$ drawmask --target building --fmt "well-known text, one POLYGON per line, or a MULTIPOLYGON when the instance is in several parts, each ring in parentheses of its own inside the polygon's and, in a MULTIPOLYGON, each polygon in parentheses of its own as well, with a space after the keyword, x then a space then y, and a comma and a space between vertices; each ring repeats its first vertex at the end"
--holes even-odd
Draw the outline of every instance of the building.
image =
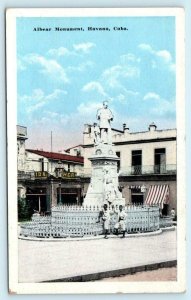
MULTIPOLYGON (((118 165, 120 188, 127 204, 141 204, 145 203, 152 204, 159 204, 163 210, 164 215, 168 214, 172 208, 176 208, 176 203, 177 199, 176 194, 176 129, 157 130, 157 126, 153 123, 149 125, 147 132, 130 132, 125 123, 122 130, 112 129, 112 138, 113 146, 117 155, 120 159, 118 165)), ((88 158, 92 156, 93 150, 94 138, 93 125, 86 124, 84 130, 84 143, 83 147, 84 159, 84 177, 89 178, 91 173, 91 163, 88 158)), ((85 186, 85 191, 87 191, 87 182, 85 186)))
POLYGON ((71 155, 78 156, 82 156, 83 158, 83 146, 84 145, 80 144, 69 148, 65 150, 65 152, 70 154, 71 155))
MULTIPOLYGON (((176 189, 176 129, 172 129, 158 130, 156 125, 152 122, 149 126, 147 131, 139 132, 130 132, 125 123, 122 130, 112 129, 112 140, 114 149, 119 159, 118 165, 119 179, 119 188, 122 192, 123 197, 126 199, 126 204, 159 204, 164 215, 168 215, 172 208, 176 208, 177 196, 176 189)), ((17 126, 18 162, 18 198, 24 198, 30 202, 34 210, 43 212, 50 211, 51 207, 60 203, 72 205, 72 204, 81 205, 86 194, 91 176, 91 163, 89 159, 93 153, 94 139, 93 125, 85 124, 83 135, 83 145, 78 145, 65 150, 65 153, 57 153, 31 149, 25 149, 25 142, 27 138, 27 128, 22 126, 17 126)))
POLYGON ((22 126, 17 126, 18 163, 18 198, 25 199, 30 204, 31 210, 43 213, 50 211, 51 207, 57 205, 58 203, 67 204, 82 204, 82 191, 80 179, 80 174, 83 173, 83 157, 76 155, 76 156, 67 154, 43 151, 44 150, 25 149, 25 142, 27 138, 27 128, 22 126))

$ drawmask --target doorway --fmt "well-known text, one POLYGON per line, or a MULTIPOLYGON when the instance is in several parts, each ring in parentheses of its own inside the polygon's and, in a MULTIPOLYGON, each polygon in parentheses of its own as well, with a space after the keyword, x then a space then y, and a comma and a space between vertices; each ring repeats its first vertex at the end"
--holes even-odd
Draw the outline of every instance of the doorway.
POLYGON ((131 200, 132 204, 139 205, 137 204, 141 204, 142 205, 144 201, 144 199, 143 194, 132 194, 131 196, 131 200))

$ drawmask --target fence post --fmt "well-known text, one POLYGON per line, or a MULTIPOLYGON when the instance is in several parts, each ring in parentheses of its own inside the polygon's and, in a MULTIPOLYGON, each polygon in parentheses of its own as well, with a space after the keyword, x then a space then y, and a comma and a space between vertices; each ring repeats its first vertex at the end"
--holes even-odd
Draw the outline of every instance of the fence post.
POLYGON ((150 231, 150 207, 148 207, 148 231, 150 231))

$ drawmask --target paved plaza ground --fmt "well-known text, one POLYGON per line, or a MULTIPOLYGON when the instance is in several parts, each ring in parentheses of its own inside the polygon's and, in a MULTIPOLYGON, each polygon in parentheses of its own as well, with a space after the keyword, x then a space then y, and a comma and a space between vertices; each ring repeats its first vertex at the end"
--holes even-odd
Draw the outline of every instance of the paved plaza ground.
POLYGON ((64 279, 70 277, 90 274, 140 266, 176 260, 176 230, 171 231, 167 231, 157 235, 133 237, 129 238, 127 237, 123 239, 118 238, 82 240, 71 240, 42 241, 35 241, 19 239, 19 282, 37 282, 64 279))
POLYGON ((157 270, 141 272, 138 272, 134 274, 120 276, 116 277, 112 277, 100 279, 100 281, 108 282, 117 281, 121 282, 130 281, 130 282, 137 281, 176 281, 177 279, 177 269, 176 267, 172 267, 170 268, 162 268, 157 270))

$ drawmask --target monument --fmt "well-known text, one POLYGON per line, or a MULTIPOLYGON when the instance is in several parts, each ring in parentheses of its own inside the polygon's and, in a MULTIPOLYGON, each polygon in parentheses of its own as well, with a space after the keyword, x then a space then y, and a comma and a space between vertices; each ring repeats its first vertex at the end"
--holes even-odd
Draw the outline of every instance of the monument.
POLYGON ((113 147, 112 142, 112 138, 111 121, 113 121, 113 115, 111 111, 108 107, 108 101, 103 101, 103 107, 97 111, 97 119, 100 124, 94 123, 93 127, 94 133, 94 150, 93 155, 89 158, 91 162, 92 166, 92 174, 91 179, 86 196, 84 200, 84 205, 91 206, 89 205, 101 206, 105 203, 109 205, 125 205, 125 198, 122 197, 122 194, 119 190, 119 184, 117 168, 117 163, 119 159, 116 154, 113 147))
MULTIPOLYGON (((20 225, 20 238, 27 237, 33 239, 34 237, 43 238, 55 238, 78 237, 101 235, 104 231, 102 221, 98 222, 100 219, 100 212, 103 208, 104 203, 108 205, 108 210, 113 212, 113 206, 116 208, 115 213, 111 215, 110 226, 110 231, 114 230, 115 224, 119 221, 117 212, 119 205, 125 206, 125 200, 119 190, 119 184, 117 168, 117 163, 119 159, 116 155, 112 143, 112 137, 111 122, 113 119, 113 115, 111 111, 108 107, 108 103, 105 101, 102 108, 98 110, 97 117, 99 124, 94 123, 94 146, 93 155, 89 158, 92 165, 92 176, 84 202, 82 206, 76 205, 57 205, 51 208, 51 216, 41 216, 38 214, 34 214, 31 221, 20 225)), ((124 208, 127 216, 124 225, 128 233, 147 232, 159 230, 159 206, 140 205, 140 206, 129 205, 124 208)))

